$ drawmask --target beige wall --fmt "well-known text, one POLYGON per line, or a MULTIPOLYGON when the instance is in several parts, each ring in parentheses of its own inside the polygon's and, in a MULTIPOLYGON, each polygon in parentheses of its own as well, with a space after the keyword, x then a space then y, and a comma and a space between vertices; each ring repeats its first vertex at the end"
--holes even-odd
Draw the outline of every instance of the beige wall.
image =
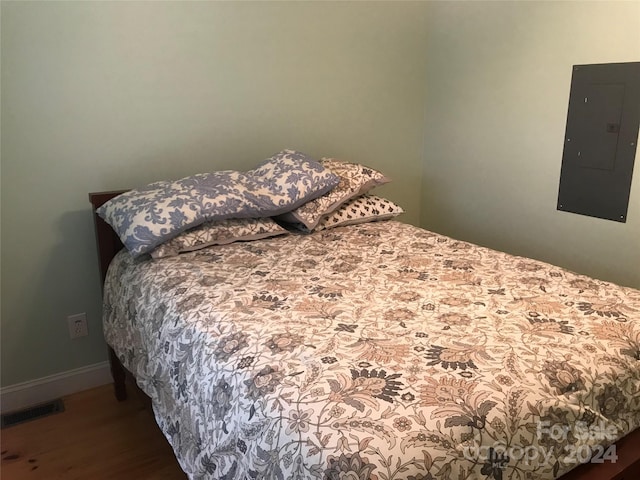
POLYGON ((315 156, 332 155, 381 168, 396 181, 381 192, 406 207, 406 221, 419 222, 426 69, 426 7, 425 3, 265 2, 1 2, 2 91, 2 385, 9 385, 105 360, 100 321, 100 287, 87 192, 134 186, 159 179, 224 168, 247 168, 284 147, 296 148, 315 156), (78 312, 88 312, 90 337, 69 341, 65 317, 78 312))
POLYGON ((424 163, 422 220, 424 227, 498 249, 551 262, 584 274, 640 288, 640 166, 636 160, 627 224, 556 211, 556 205, 572 66, 578 64, 640 61, 640 2, 609 2, 431 2, 429 15, 427 118, 424 163))
POLYGON ((297 148, 313 155, 333 155, 381 168, 396 180, 382 192, 406 208, 405 220, 441 232, 519 254, 540 258, 595 276, 640 287, 640 190, 637 167, 626 225, 555 211, 571 70, 573 64, 640 60, 640 3, 578 2, 337 2, 1 2, 2 91, 1 200, 2 385, 9 385, 105 360, 100 321, 100 288, 87 192, 131 186, 206 170, 248 167, 283 147, 297 148), (90 337, 69 341, 64 318, 77 312, 88 312, 90 337))

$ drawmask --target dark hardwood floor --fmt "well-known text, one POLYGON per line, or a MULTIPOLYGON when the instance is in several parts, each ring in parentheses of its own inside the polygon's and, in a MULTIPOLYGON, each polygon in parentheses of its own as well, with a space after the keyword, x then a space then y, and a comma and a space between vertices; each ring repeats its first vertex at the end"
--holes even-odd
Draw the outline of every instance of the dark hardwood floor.
POLYGON ((126 402, 116 402, 111 384, 64 397, 65 411, 2 429, 0 433, 1 456, 0 473, 1 480, 54 480, 87 480, 116 479, 129 480, 185 480, 186 476, 180 469, 171 449, 156 424, 148 403, 133 391, 126 402))

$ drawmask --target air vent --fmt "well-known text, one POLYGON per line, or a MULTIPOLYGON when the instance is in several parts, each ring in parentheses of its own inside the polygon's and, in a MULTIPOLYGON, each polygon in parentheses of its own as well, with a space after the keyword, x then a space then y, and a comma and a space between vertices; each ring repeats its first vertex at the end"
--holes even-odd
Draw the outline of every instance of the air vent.
POLYGON ((22 410, 1 415, 1 428, 9 427, 14 425, 44 417, 56 413, 64 412, 64 404, 61 398, 45 403, 36 405, 22 410))

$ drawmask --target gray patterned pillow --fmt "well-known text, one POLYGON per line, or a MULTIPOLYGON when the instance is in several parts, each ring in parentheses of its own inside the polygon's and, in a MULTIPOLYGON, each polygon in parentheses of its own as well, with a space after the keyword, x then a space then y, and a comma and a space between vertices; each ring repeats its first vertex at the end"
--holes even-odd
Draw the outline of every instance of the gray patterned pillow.
POLYGON ((363 194, 380 185, 390 182, 389 178, 377 170, 355 163, 349 163, 330 158, 323 158, 320 163, 340 177, 340 183, 333 189, 321 196, 304 204, 292 211, 279 216, 278 220, 289 223, 302 223, 309 231, 314 229, 325 215, 332 212, 350 199, 363 194))
POLYGON ((180 180, 156 182, 145 187, 127 192, 106 203, 96 211, 117 233, 125 246, 133 256, 141 255, 188 229, 205 222, 230 218, 257 218, 275 216, 291 210, 327 192, 339 183, 339 178, 328 169, 303 153, 290 150, 285 150, 262 162, 257 168, 247 172, 223 171, 193 175, 180 180))
POLYGON ((323 217, 314 230, 319 231, 335 227, 391 219, 405 212, 400 206, 387 199, 373 195, 363 195, 348 201, 335 211, 323 217))
POLYGON ((176 255, 180 253, 193 251, 214 245, 222 245, 240 241, 247 241, 261 239, 290 233, 270 218, 260 218, 258 219, 230 219, 210 222, 206 222, 183 233, 160 245, 150 252, 151 256, 156 259, 176 255))

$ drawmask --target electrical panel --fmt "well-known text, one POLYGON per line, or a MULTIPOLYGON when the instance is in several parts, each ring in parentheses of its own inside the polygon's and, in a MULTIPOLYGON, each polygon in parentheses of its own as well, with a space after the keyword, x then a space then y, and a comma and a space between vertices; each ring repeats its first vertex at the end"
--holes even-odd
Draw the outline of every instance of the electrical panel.
POLYGON ((557 208, 564 211, 622 222, 626 222, 634 162, 636 151, 640 118, 640 62, 610 64, 576 65, 573 69, 563 153, 557 208))

